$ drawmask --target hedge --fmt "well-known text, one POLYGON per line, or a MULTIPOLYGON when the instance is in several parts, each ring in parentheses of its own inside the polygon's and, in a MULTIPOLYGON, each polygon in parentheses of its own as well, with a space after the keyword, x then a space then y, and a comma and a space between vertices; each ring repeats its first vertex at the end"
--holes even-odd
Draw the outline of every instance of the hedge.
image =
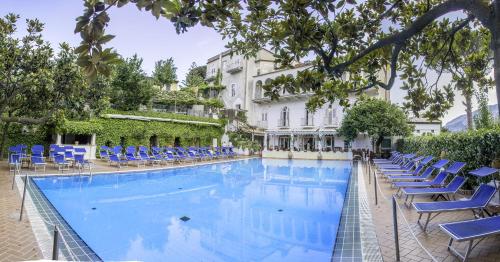
MULTIPOLYGON (((19 144, 25 144, 29 147, 35 144, 42 144, 47 148, 51 141, 52 134, 59 133, 66 133, 82 135, 87 135, 96 134, 96 141, 97 145, 108 145, 113 146, 122 144, 125 145, 149 145, 151 137, 156 136, 157 140, 160 145, 173 145, 176 137, 180 138, 180 142, 182 146, 197 145, 211 145, 213 138, 220 139, 224 131, 224 125, 217 126, 211 125, 210 126, 191 123, 163 122, 157 121, 145 121, 126 119, 96 118, 87 121, 73 121, 65 120, 58 124, 56 128, 56 132, 46 126, 38 126, 24 127, 18 124, 12 124, 9 130, 7 145, 3 148, 6 153, 9 146, 19 144)), ((123 112, 123 114, 148 116, 155 117, 167 117, 175 119, 201 121, 213 123, 222 123, 221 120, 172 114, 153 112, 123 112)), ((120 111, 111 111, 108 113, 117 113, 120 111)))
MULTIPOLYGON (((406 153, 413 152, 422 155, 432 155, 436 157, 442 157, 454 161, 466 162, 467 164, 464 168, 464 173, 468 173, 468 171, 484 166, 491 166, 493 161, 500 158, 500 128, 496 127, 497 128, 470 131, 453 133, 445 133, 435 136, 424 136, 405 138, 398 145, 398 150, 406 153)), ((469 185, 473 185, 477 182, 473 178, 469 177, 470 182, 469 185)))

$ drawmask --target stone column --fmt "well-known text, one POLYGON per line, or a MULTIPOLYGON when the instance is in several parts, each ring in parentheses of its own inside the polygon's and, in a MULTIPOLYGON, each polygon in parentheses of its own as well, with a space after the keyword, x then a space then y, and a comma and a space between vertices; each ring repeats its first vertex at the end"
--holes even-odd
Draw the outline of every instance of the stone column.
POLYGON ((56 137, 56 143, 57 145, 61 145, 62 143, 62 135, 61 134, 57 134, 56 137))
POLYGON ((290 151, 294 151, 294 135, 292 132, 290 135, 290 151))
POLYGON ((263 149, 265 151, 267 151, 268 148, 266 147, 268 146, 267 143, 267 137, 268 139, 267 133, 264 134, 263 149))

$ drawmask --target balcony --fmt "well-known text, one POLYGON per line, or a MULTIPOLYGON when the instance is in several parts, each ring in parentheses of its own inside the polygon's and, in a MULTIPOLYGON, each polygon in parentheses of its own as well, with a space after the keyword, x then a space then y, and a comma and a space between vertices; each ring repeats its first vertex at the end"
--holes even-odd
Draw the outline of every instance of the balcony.
POLYGON ((327 127, 335 128, 339 127, 339 121, 337 117, 325 117, 324 120, 324 126, 327 127))
POLYGON ((279 129, 280 128, 289 128, 289 122, 287 118, 287 120, 280 118, 277 125, 279 129))
POLYGON ((313 117, 310 117, 306 118, 301 118, 301 126, 305 128, 310 128, 314 127, 314 119, 313 117))
POLYGON ((257 121, 257 127, 264 129, 267 129, 268 127, 268 122, 266 121, 257 121))
POLYGON ((243 68, 243 67, 242 63, 238 61, 239 62, 233 62, 229 63, 225 66, 226 72, 231 73, 231 74, 236 73, 242 70, 243 68))
POLYGON ((217 74, 216 73, 212 74, 213 73, 207 73, 206 78, 205 76, 205 80, 209 82, 215 80, 217 74))

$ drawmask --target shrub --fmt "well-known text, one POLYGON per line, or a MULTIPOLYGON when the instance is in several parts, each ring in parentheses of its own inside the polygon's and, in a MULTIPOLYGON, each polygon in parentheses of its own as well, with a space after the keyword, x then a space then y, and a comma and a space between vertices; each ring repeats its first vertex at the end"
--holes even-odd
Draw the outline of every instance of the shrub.
MULTIPOLYGON (((496 127, 491 129, 484 129, 453 133, 444 133, 437 136, 425 136, 405 138, 398 146, 398 150, 404 152, 415 152, 421 155, 431 155, 438 157, 442 155, 446 158, 452 161, 458 161, 467 163, 463 171, 466 175, 471 170, 484 166, 491 166, 493 160, 500 157, 500 128, 496 127)), ((479 182, 469 176, 468 183, 469 187, 476 185, 479 182)))

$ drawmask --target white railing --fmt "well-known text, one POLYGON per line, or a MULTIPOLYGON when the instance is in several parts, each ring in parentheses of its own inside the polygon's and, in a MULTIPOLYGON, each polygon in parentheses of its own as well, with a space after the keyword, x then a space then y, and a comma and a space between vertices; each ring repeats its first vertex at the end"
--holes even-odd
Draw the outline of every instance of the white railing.
POLYGON ((286 120, 282 118, 280 118, 278 122, 278 125, 277 126, 281 128, 288 128, 289 126, 289 121, 288 119, 286 120))
POLYGON ((337 117, 325 117, 324 122, 324 126, 329 127, 338 127, 339 125, 339 121, 337 117))
POLYGON ((306 127, 314 126, 314 119, 313 117, 309 117, 307 118, 301 118, 301 126, 306 127))
POLYGON ((266 121, 257 121, 257 126, 264 129, 267 129, 268 125, 268 122, 266 121))
POLYGON ((239 60, 237 61, 231 62, 225 65, 225 68, 227 72, 231 73, 241 71, 243 69, 243 65, 239 60))

